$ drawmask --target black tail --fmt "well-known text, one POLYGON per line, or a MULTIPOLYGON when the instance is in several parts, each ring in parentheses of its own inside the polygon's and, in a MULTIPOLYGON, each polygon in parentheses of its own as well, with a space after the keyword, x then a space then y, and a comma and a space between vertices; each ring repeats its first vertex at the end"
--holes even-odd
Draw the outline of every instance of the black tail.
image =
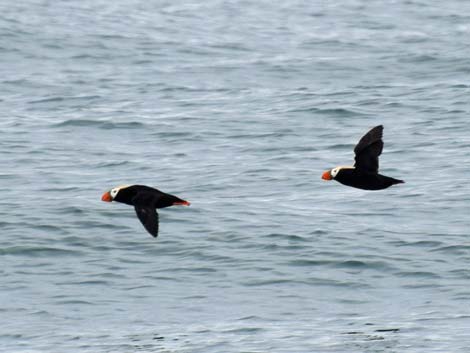
POLYGON ((393 185, 398 184, 405 183, 405 181, 401 180, 386 176, 381 175, 385 188, 389 187, 393 185))

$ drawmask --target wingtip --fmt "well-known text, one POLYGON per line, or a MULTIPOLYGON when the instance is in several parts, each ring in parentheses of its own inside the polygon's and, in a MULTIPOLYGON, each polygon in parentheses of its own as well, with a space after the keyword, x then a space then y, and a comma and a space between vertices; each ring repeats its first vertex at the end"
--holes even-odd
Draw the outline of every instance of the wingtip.
POLYGON ((371 130, 379 130, 381 134, 383 132, 384 128, 385 127, 381 124, 382 125, 378 125, 371 130))

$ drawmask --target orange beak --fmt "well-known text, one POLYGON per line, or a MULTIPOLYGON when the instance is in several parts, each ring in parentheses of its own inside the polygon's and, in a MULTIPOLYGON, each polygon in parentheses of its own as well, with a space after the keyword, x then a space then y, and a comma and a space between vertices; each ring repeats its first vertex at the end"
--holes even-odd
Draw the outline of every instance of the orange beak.
POLYGON ((331 174, 331 171, 329 170, 327 171, 325 171, 322 175, 322 179, 325 180, 332 180, 333 178, 331 174))
POLYGON ((106 202, 110 202, 113 201, 113 200, 109 191, 107 192, 105 192, 102 196, 101 200, 106 202))
POLYGON ((186 206, 190 206, 190 202, 184 200, 179 202, 174 202, 173 205, 179 205, 186 206))

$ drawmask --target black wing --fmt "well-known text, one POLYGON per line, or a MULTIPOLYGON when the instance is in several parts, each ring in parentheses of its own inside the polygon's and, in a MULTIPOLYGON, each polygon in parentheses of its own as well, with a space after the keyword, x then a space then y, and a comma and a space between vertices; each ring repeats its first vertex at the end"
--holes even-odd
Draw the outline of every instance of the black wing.
POLYGON ((159 223, 159 219, 158 214, 155 208, 147 207, 143 207, 136 205, 135 208, 136 213, 139 219, 144 226, 147 231, 154 237, 158 237, 159 223))
POLYGON ((367 133, 362 137, 354 149, 355 155, 355 167, 362 170, 372 173, 377 173, 379 168, 379 162, 378 158, 382 152, 384 144, 382 140, 383 131, 383 127, 384 126, 380 125, 373 128, 367 133))
POLYGON ((147 231, 154 237, 158 236, 159 223, 159 219, 158 214, 156 210, 156 205, 158 201, 159 197, 147 192, 140 192, 131 200, 134 205, 136 213, 139 219, 144 226, 147 231))

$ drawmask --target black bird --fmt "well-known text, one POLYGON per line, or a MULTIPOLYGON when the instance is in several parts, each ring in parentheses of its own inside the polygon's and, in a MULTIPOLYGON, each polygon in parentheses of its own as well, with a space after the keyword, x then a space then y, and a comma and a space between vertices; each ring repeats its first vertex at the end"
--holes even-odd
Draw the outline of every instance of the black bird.
POLYGON ((380 125, 373 128, 366 134, 362 137, 354 149, 355 157, 355 166, 339 166, 323 173, 322 179, 327 180, 335 180, 345 185, 366 190, 381 190, 389 187, 395 184, 404 183, 404 181, 385 176, 378 173, 379 165, 378 158, 382 152, 384 144, 382 140, 383 126, 380 125))
POLYGON ((189 202, 181 199, 173 195, 162 192, 154 188, 143 185, 124 185, 112 189, 106 192, 102 196, 102 201, 110 202, 115 201, 134 206, 137 216, 148 232, 154 237, 158 237, 159 222, 157 208, 163 208, 175 205, 179 205, 190 206, 189 202))

